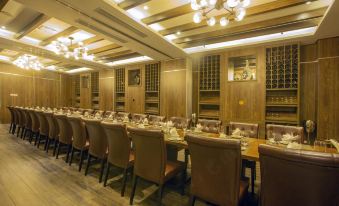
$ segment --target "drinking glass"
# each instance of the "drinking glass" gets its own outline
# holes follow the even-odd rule
[[[326,148],[327,146],[325,141],[321,140],[315,140],[314,143],[314,150],[321,152],[326,152]]]

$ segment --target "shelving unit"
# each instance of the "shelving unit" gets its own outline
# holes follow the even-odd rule
[[[299,125],[300,121],[299,114],[299,94],[300,68],[299,64],[300,60],[300,50],[298,44],[294,44],[292,45],[284,45],[270,48],[266,48],[266,123],[293,125]]]
[[[198,66],[199,72],[199,118],[214,119],[219,119],[220,107],[220,55],[212,55],[206,56],[200,58]]]
[[[91,73],[91,87],[92,109],[99,109],[99,72],[95,72]]]
[[[155,63],[153,64],[146,64],[145,67],[145,113],[148,114],[153,114],[158,115],[160,112],[160,63]]]
[[[115,110],[118,112],[124,112],[125,110],[125,68],[119,68],[115,70],[115,74],[116,80],[115,84],[116,88],[115,93]]]
[[[73,106],[78,107],[80,107],[80,75],[75,75],[74,77],[75,87],[74,85],[75,92],[74,90],[75,96],[75,105]]]

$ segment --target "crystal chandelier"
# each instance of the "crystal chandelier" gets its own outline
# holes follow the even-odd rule
[[[250,0],[191,0],[191,8],[196,11],[196,12],[193,17],[193,21],[196,23],[200,23],[203,19],[206,19],[208,25],[213,27],[216,23],[216,18],[212,16],[213,17],[208,17],[209,13],[215,9],[218,10],[222,10],[222,9],[226,11],[225,15],[219,19],[219,22],[221,26],[227,26],[231,19],[235,19],[236,21],[240,21],[244,18],[246,14],[246,10],[245,8],[249,6],[251,2]]]
[[[44,67],[38,59],[38,57],[31,55],[25,54],[21,56],[19,56],[14,62],[13,60],[13,64],[23,69],[29,70],[27,69],[40,70],[44,68]]]
[[[55,41],[52,42],[53,49],[56,54],[58,55],[62,55],[66,58],[74,57],[76,60],[81,59],[92,60],[94,59],[94,55],[88,55],[88,48],[84,46],[83,42],[78,42],[78,47],[74,48],[73,43],[74,38],[72,37],[70,37],[68,38],[70,42],[69,45],[66,44],[64,38],[59,38]]]

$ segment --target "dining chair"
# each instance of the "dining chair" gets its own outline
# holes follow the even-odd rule
[[[29,142],[31,143],[34,137],[35,138],[35,142],[34,145],[36,145],[40,130],[39,131],[40,127],[40,124],[38,118],[34,109],[30,109],[29,111],[28,109],[28,112],[32,121],[32,126],[31,131],[32,131],[30,135]]]
[[[24,108],[22,107],[18,108],[17,107],[17,112],[19,120],[18,122],[19,122],[18,126],[17,137],[18,137],[22,138],[24,133],[26,121],[24,111],[23,112]]]
[[[229,124],[229,129],[230,135],[237,129],[238,129],[244,133],[245,133],[246,136],[252,138],[258,138],[259,136],[259,124],[253,123],[232,122],[231,122]],[[245,169],[248,168],[250,169],[251,173],[251,192],[254,193],[254,185],[256,177],[256,161],[249,160],[247,159],[243,159],[242,162],[242,175],[245,176]]]
[[[143,114],[131,113],[131,121],[134,122],[143,122],[144,119],[148,117],[148,116],[147,114]]]
[[[128,171],[131,171],[134,163],[134,154],[131,150],[131,141],[127,134],[126,124],[105,122],[103,121],[101,124],[106,134],[108,145],[107,167],[104,182],[104,186],[106,186],[108,177],[110,170],[110,166],[112,165],[116,167],[124,169],[123,176],[123,186],[121,192],[121,196],[124,196],[125,189]]]
[[[222,122],[219,120],[202,119],[201,119],[198,119],[197,124],[200,124],[202,126],[202,130],[203,132],[214,133],[218,133],[220,132],[221,124]]]
[[[44,150],[46,150],[47,146],[48,137],[49,133],[49,127],[48,122],[45,116],[43,111],[41,109],[40,111],[36,111],[36,115],[37,115],[39,121],[40,129],[38,138],[37,143],[37,147],[39,148],[42,138],[44,138],[45,142]]]
[[[89,140],[90,143],[88,152],[87,163],[85,173],[85,177],[88,173],[88,172],[91,162],[91,160],[93,157],[101,161],[101,169],[99,179],[99,183],[101,183],[103,174],[105,167],[105,163],[107,159],[107,150],[108,148],[106,135],[101,125],[101,121],[96,119],[90,119],[84,118],[83,120],[85,123],[86,129],[88,134]]]
[[[174,127],[178,129],[189,128],[191,123],[191,119],[190,118],[180,117],[171,117],[169,120],[173,123]]]
[[[27,108],[23,110],[25,118],[25,128],[24,133],[22,139],[25,140],[25,139],[27,135],[27,134],[31,134],[32,132],[32,120],[29,114],[29,110],[28,112],[29,108],[28,110]]]
[[[311,151],[290,149],[263,144],[258,147],[259,153],[261,176],[260,206],[277,206],[296,205],[319,206],[335,206],[339,205],[339,154],[335,154]]]
[[[181,173],[182,180],[181,182],[182,194],[184,193],[185,171],[186,167],[184,162],[176,161],[168,161],[165,141],[163,132],[160,130],[152,130],[137,128],[128,128],[129,133],[132,138],[133,143],[135,147],[135,152],[134,173],[133,177],[132,190],[130,198],[130,204],[133,204],[134,197],[138,178],[142,178],[149,181],[159,185],[158,194],[158,203],[161,204],[162,195],[165,183],[171,179]]]
[[[298,136],[300,137],[300,141],[303,142],[304,138],[303,129],[303,127],[293,126],[279,125],[271,124],[267,124],[266,127],[266,134],[269,139],[271,136],[275,136],[277,138],[281,138],[286,134],[293,134],[293,136],[299,135]]]
[[[164,122],[166,118],[165,116],[151,115],[150,116],[149,114],[148,119],[149,124],[154,125],[158,125],[161,123],[159,122]]]
[[[15,121],[15,120],[13,108],[12,106],[7,106],[8,111],[9,109],[10,115],[10,122],[9,133],[12,133],[13,127],[14,129]]]
[[[192,135],[188,135],[184,138],[186,139],[191,156],[191,186],[190,205],[194,205],[196,198],[218,205],[236,206],[245,200],[248,188],[248,181],[241,180],[241,148],[240,141],[231,139],[227,140],[225,139],[209,138]]]
[[[58,143],[59,137],[59,127],[56,119],[53,113],[54,112],[44,112],[48,125],[49,129],[48,140],[46,148],[46,153],[48,153],[50,146],[50,145],[53,141],[53,157],[56,153],[57,143]]]
[[[72,128],[65,114],[60,114],[56,113],[58,114],[54,114],[54,116],[56,119],[58,125],[59,131],[59,139],[56,151],[56,159],[58,159],[59,154],[62,147],[67,147],[66,159],[65,162],[68,163],[70,151],[71,151],[72,143],[72,139],[73,135]]]
[[[13,113],[15,118],[14,119],[14,124],[15,122],[14,127],[14,131],[13,129],[12,133],[14,136],[16,131],[18,133],[19,128],[20,126],[19,127],[20,121],[20,115],[18,109],[18,107],[13,107]]]
[[[88,152],[89,144],[89,142],[85,124],[82,120],[80,116],[68,116],[68,120],[71,126],[73,135],[73,139],[71,152],[69,164],[70,165],[72,164],[73,156],[76,151],[80,152],[79,171],[80,172],[82,168],[83,160],[85,153]]]

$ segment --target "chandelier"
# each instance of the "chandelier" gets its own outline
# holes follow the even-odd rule
[[[196,23],[200,23],[203,19],[206,19],[208,25],[213,27],[216,23],[216,21],[217,21],[215,17],[209,17],[210,12],[214,10],[214,9],[219,10],[225,10],[226,14],[219,19],[219,22],[221,26],[227,26],[231,19],[235,19],[236,21],[240,21],[244,18],[246,14],[246,10],[245,8],[249,6],[251,2],[250,0],[191,0],[191,8],[196,11],[196,12],[193,17],[193,21]]]
[[[52,42],[53,49],[56,54],[58,55],[62,55],[66,58],[68,58],[72,57],[77,60],[79,59],[92,60],[94,59],[94,55],[88,55],[88,48],[84,46],[83,42],[78,42],[77,46],[79,47],[74,48],[73,42],[74,38],[73,37],[69,37],[68,40],[71,42],[67,45],[65,42],[65,38],[59,38],[55,41]]]
[[[14,62],[13,60],[13,64],[19,67],[20,68],[28,70],[28,69],[39,70],[43,69],[44,67],[38,59],[38,57],[31,55],[25,54],[21,56],[19,56]]]

